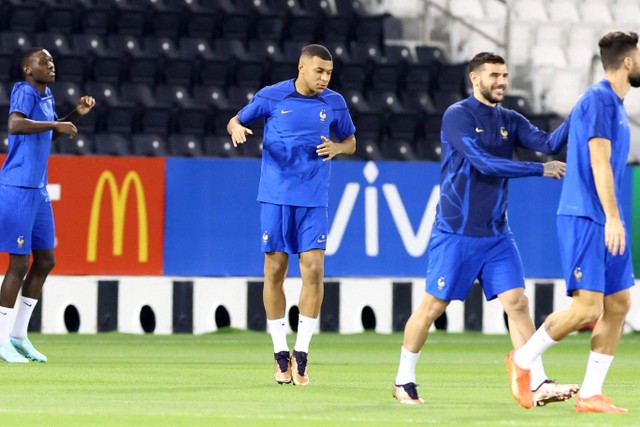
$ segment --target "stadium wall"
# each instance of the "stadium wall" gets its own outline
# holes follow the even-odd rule
[[[54,156],[50,159],[49,188],[56,218],[57,265],[45,288],[39,313],[32,327],[49,334],[75,330],[83,334],[104,331],[171,333],[176,332],[203,333],[216,330],[220,325],[259,330],[266,328],[261,297],[262,256],[260,252],[259,205],[255,200],[261,161],[254,159],[86,157]],[[327,294],[319,330],[349,333],[370,329],[385,333],[401,329],[423,292],[427,245],[438,199],[439,164],[424,162],[383,162],[333,161],[329,210],[330,222],[326,262]],[[562,183],[548,179],[524,178],[510,181],[509,220],[522,254],[534,316],[538,322],[564,299],[554,216]],[[452,303],[444,330],[457,331],[468,329],[492,333],[505,333],[502,311],[483,301],[477,288],[465,304]],[[634,250],[639,246],[640,197],[634,195],[640,187],[639,168],[630,168],[623,190],[623,211],[631,226]],[[297,259],[292,257],[287,288],[293,302],[300,286]],[[0,271],[6,270],[7,255],[0,255]],[[634,330],[638,325],[637,319],[629,319]]]

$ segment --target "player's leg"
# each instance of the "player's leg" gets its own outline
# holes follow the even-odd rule
[[[55,230],[53,213],[49,196],[46,187],[32,191],[35,198],[35,217],[32,232],[32,251],[33,261],[26,275],[22,288],[22,295],[19,300],[15,321],[11,334],[11,341],[20,354],[32,360],[40,362],[47,362],[47,357],[34,348],[27,336],[28,325],[32,314],[39,299],[45,282],[49,274],[55,265],[55,256],[54,252],[55,240]]]
[[[419,404],[425,402],[418,395],[416,387],[416,376],[415,369],[422,348],[427,339],[430,327],[445,310],[452,299],[461,300],[465,299],[481,268],[482,252],[477,246],[483,240],[436,230],[432,234],[429,242],[428,253],[428,262],[425,292],[422,302],[409,318],[405,326],[403,342],[399,366],[393,387],[393,395],[400,403],[409,404]]]
[[[630,251],[626,250],[625,253],[614,256],[607,254],[605,261],[606,263],[604,309],[596,324],[592,333],[591,350],[589,357],[580,395],[575,407],[577,412],[598,412],[627,413],[627,409],[615,407],[610,400],[603,396],[602,390],[605,379],[621,337],[625,319],[630,309],[631,300],[629,288],[635,285]]]
[[[392,391],[394,396],[400,403],[407,404],[419,404],[425,402],[418,395],[416,387],[416,377],[415,368],[420,355],[421,350],[428,338],[429,330],[437,318],[441,316],[450,302],[435,297],[425,292],[423,299],[417,309],[412,313],[405,326],[399,366]]]
[[[0,290],[0,358],[10,363],[25,363],[29,361],[20,355],[10,342],[11,321],[15,304],[29,266],[29,256],[32,245],[32,232],[36,214],[35,208],[36,192],[30,189],[0,185],[0,251],[9,253],[9,265]]]
[[[290,355],[286,337],[287,332],[286,307],[286,300],[283,287],[288,267],[288,254],[283,252],[265,252],[264,275],[263,300],[267,317],[268,328],[272,341],[274,352],[274,377],[279,384],[291,383]]]
[[[326,207],[296,207],[293,213],[295,228],[295,242],[291,241],[299,255],[302,287],[298,305],[299,309],[299,315],[296,340],[292,357],[292,377],[295,385],[308,385],[309,381],[307,366],[310,341],[317,327],[320,310],[324,295],[324,266],[326,243],[328,231],[328,213]]]
[[[23,282],[23,279],[28,269],[29,261],[29,255],[25,255],[9,254],[9,265],[0,290],[0,359],[10,363],[26,363],[29,361],[18,353],[10,341],[10,334],[11,326],[10,321],[13,317],[12,315],[17,297]]]
[[[41,362],[47,362],[47,357],[35,348],[27,336],[27,332],[30,319],[41,294],[41,291],[45,281],[55,264],[55,257],[53,248],[48,250],[33,250],[33,262],[27,273],[22,289],[22,295],[19,299],[14,325],[11,334],[11,342],[20,354],[34,361]]]
[[[300,268],[302,280],[302,287],[299,302],[299,316],[296,341],[291,361],[293,381],[295,385],[308,385],[309,381],[307,366],[309,347],[312,336],[317,327],[319,314],[324,294],[324,283],[323,285],[325,251],[320,249],[315,249],[300,253]]]
[[[287,221],[285,208],[280,205],[261,203],[261,208],[262,250],[265,254],[264,265],[264,276],[263,301],[267,317],[268,328],[272,341],[274,352],[274,378],[279,384],[291,383],[290,355],[286,337],[287,332],[286,307],[286,301],[283,286],[288,269],[289,249],[286,245],[283,235],[283,224]]]
[[[591,350],[580,394],[575,406],[576,412],[595,412],[628,413],[627,409],[615,407],[610,400],[603,396],[602,388],[607,374],[613,360],[615,351],[620,341],[624,322],[630,308],[631,302],[630,293],[628,289],[604,297],[604,309],[593,330],[591,341]]]

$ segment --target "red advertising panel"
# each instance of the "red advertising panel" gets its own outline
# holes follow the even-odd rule
[[[52,274],[139,275],[155,275],[162,274],[165,178],[165,160],[161,158],[105,157],[90,156],[86,157],[52,156],[49,162],[49,191],[54,212],[56,227],[56,265]],[[6,271],[7,255],[0,258],[0,272]]]

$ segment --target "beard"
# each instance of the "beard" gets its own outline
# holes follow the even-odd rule
[[[640,87],[640,72],[638,72],[633,75],[629,75],[628,80],[631,86],[635,88],[636,88]]]
[[[494,96],[491,90],[492,89],[481,85],[479,89],[481,94],[485,99],[491,103],[495,104],[499,103],[503,100],[504,96],[505,95],[503,95],[498,98]],[[506,86],[501,86],[504,92],[505,89],[506,91]]]

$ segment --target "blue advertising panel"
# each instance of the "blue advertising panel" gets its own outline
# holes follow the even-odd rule
[[[347,277],[389,276],[394,277],[422,277],[426,270],[426,252],[439,194],[439,164],[423,162],[383,162],[335,161],[333,165],[329,203],[329,232],[326,255],[326,276]],[[172,159],[167,160],[166,225],[164,251],[164,273],[168,275],[219,276],[262,276],[263,261],[258,203],[256,197],[260,171],[260,160],[198,159]],[[561,189],[561,182],[536,177],[510,180],[509,220],[521,252],[527,277],[561,277],[555,213]],[[631,174],[628,174],[624,214],[630,219],[631,205]],[[290,256],[289,276],[299,276],[298,256]]]

